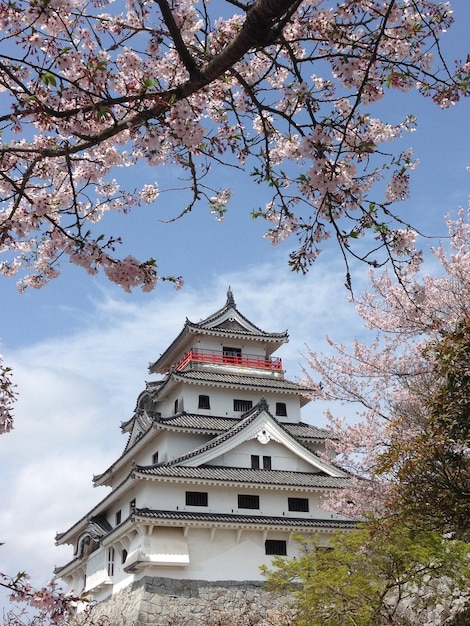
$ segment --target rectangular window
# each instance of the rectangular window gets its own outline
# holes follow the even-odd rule
[[[152,456],[152,464],[156,465],[159,461],[159,453],[157,450]]]
[[[287,556],[287,546],[286,541],[282,540],[265,540],[265,555],[276,555]]]
[[[223,361],[226,363],[238,363],[241,361],[241,357],[242,353],[241,348],[230,347],[224,346],[223,349]]]
[[[114,562],[115,552],[113,547],[112,547],[108,549],[107,569],[107,573],[109,577],[113,577],[114,573]]]
[[[238,509],[259,509],[259,496],[255,495],[251,495],[239,494],[238,497]]]
[[[210,409],[210,399],[208,395],[199,395],[198,408],[201,409]]]
[[[271,456],[263,456],[263,469],[267,470],[271,470],[272,468]]]
[[[309,500],[306,498],[288,498],[288,510],[298,512],[309,512]]]
[[[250,400],[246,400],[234,399],[233,403],[234,411],[241,412],[245,412],[251,409],[252,407],[252,401]]]
[[[258,455],[251,455],[251,468],[254,469],[259,469],[260,467],[260,460]]]
[[[174,402],[174,414],[178,413],[179,409],[179,402],[177,398]]]
[[[122,517],[121,510],[118,510],[115,515],[115,525],[118,526],[121,522]]]
[[[186,506],[199,506],[208,507],[208,492],[186,492]]]
[[[287,416],[287,412],[286,403],[282,402],[276,402],[276,416]]]

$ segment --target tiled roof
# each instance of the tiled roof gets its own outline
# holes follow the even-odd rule
[[[348,485],[349,479],[329,476],[319,473],[278,470],[269,470],[245,468],[239,468],[216,466],[209,466],[189,467],[173,465],[158,465],[154,466],[135,466],[134,473],[148,476],[202,480],[241,483],[248,483],[254,485],[266,485],[273,486],[313,488],[326,489],[343,488]]]
[[[190,458],[198,454],[203,450],[216,446],[221,441],[233,435],[246,425],[248,417],[250,421],[258,415],[261,409],[260,407],[266,404],[259,403],[247,412],[239,419],[233,420],[229,428],[225,428],[221,431],[214,432],[215,437],[205,444],[173,460],[171,463],[175,464],[186,458]],[[127,453],[133,446],[129,447],[129,441],[123,453],[112,466],[99,475],[93,477],[93,481],[96,483],[112,469]],[[165,420],[156,420],[155,423],[165,423]]]
[[[198,414],[190,414],[183,411],[173,416],[166,418],[162,418],[156,415],[149,414],[149,417],[153,417],[153,424],[176,429],[193,430],[199,433],[204,433],[215,436],[222,435],[237,425],[242,418],[233,418],[218,416],[210,416]],[[301,442],[307,442],[313,440],[324,440],[332,437],[327,430],[311,425],[304,423],[292,423],[278,422],[289,434]],[[93,481],[97,482],[111,470],[127,453],[130,448],[130,434],[123,452],[119,458],[106,470],[99,474],[94,476]],[[136,417],[129,421],[130,424]]]
[[[312,425],[301,422],[293,424],[282,423],[285,429],[293,436],[297,438],[304,439],[332,439],[332,434],[328,430]]]
[[[186,382],[215,384],[239,386],[250,389],[264,390],[268,388],[286,392],[307,393],[314,391],[299,384],[282,378],[255,376],[251,375],[222,373],[207,371],[199,371],[191,370],[189,371],[180,371],[172,373],[172,377],[176,380]]]
[[[233,418],[217,416],[210,416],[198,414],[190,414],[182,411],[181,413],[167,418],[155,418],[155,422],[177,428],[191,429],[195,429],[199,431],[206,431],[216,433],[221,433],[231,428],[238,423],[240,418]],[[331,437],[331,435],[327,430],[305,423],[292,423],[280,422],[285,429],[294,437],[302,439],[318,439],[323,440]]]
[[[275,333],[264,331],[249,320],[237,309],[231,288],[227,293],[227,299],[225,305],[214,313],[197,323],[186,321],[191,327],[202,329],[219,330],[227,330],[247,336],[252,336],[254,335],[265,338],[278,338],[285,341],[287,338],[287,331]],[[246,324],[245,328],[234,320],[229,319],[223,319],[230,310],[234,312]],[[218,319],[222,322],[217,324]]]
[[[240,418],[233,418],[195,414],[191,414],[184,412],[178,414],[167,418],[156,418],[155,422],[159,424],[166,425],[173,427],[189,429],[195,429],[199,431],[208,431],[216,433],[224,432],[237,424]]]
[[[204,324],[208,321],[206,319],[203,323],[199,323],[187,322],[188,326],[192,331],[197,330],[205,334],[229,336],[235,337],[238,336],[247,339],[259,339],[275,341],[277,343],[286,341],[287,334],[286,331],[280,333],[266,332],[256,327],[255,330],[243,328],[240,324],[224,322],[216,326],[208,327]]]
[[[304,529],[308,528],[327,529],[348,529],[352,528],[358,523],[354,520],[320,519],[265,516],[212,513],[172,511],[163,511],[144,508],[135,510],[135,517],[140,517],[161,520],[195,522],[200,522],[210,524],[226,524],[233,525],[262,526],[266,527],[273,526]]]
[[[112,529],[112,527],[106,519],[106,515],[101,515],[90,518],[89,523],[87,528],[87,532],[96,540],[98,540],[102,537],[106,536]]]

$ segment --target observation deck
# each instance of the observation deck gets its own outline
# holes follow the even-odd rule
[[[228,354],[221,351],[194,350],[194,348],[185,354],[176,367],[176,371],[183,370],[189,363],[196,363],[214,365],[225,365],[263,370],[276,371],[282,371],[282,360],[277,357],[264,357],[256,355],[245,354],[241,355],[237,354]]]

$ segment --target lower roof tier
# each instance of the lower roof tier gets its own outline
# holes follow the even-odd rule
[[[223,526],[228,526],[232,528],[244,527],[257,528],[261,527],[279,530],[302,531],[319,529],[326,530],[353,529],[357,524],[357,520],[341,519],[297,518],[290,518],[282,516],[243,515],[237,514],[212,513],[179,511],[166,511],[144,508],[135,510],[132,518],[136,521],[152,520],[157,524],[167,525],[173,522],[178,522],[183,525],[194,523],[198,525]]]
[[[172,465],[136,466],[132,472],[133,477],[139,476],[161,480],[170,479],[181,479],[185,482],[190,481],[201,481],[201,484],[222,483],[227,485],[233,483],[249,487],[260,486],[258,487],[269,486],[273,488],[289,488],[326,489],[344,488],[350,485],[350,477],[329,476],[321,473],[280,470],[271,470],[214,466],[199,466],[195,467]]]

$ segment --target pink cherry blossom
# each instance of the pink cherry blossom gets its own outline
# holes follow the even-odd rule
[[[175,179],[190,179],[192,196],[186,206],[175,210],[175,218],[202,201],[220,219],[228,202],[220,202],[217,169],[225,164],[244,168],[254,181],[264,186],[266,210],[255,210],[256,216],[267,220],[267,235],[274,243],[293,236],[299,240],[288,261],[294,270],[306,271],[321,251],[321,242],[334,235],[346,262],[350,254],[374,266],[390,261],[395,274],[416,262],[416,254],[396,245],[400,223],[393,221],[393,204],[408,196],[409,176],[415,164],[406,154],[386,156],[381,144],[395,140],[414,127],[412,117],[394,125],[373,116],[367,108],[393,89],[405,92],[414,86],[444,108],[468,94],[469,61],[448,68],[439,51],[439,36],[453,24],[450,6],[430,0],[383,2],[352,0],[339,4],[318,0],[294,6],[291,0],[257,0],[248,6],[230,2],[231,13],[206,0],[162,0],[158,3],[79,0],[38,2],[0,0],[0,91],[4,107],[0,153],[0,271],[7,276],[16,275],[21,289],[42,286],[60,273],[60,266],[67,258],[92,274],[101,271],[127,289],[156,285],[155,263],[119,258],[120,236],[101,232],[99,225],[108,212],[127,212],[142,203],[158,203],[155,166],[170,165],[180,171]],[[127,188],[121,167],[138,167],[152,177],[137,189]],[[359,236],[368,240],[359,252],[355,248]],[[387,175],[385,194],[382,182]]]
[[[329,339],[331,353],[326,355],[309,350],[306,356],[306,380],[309,386],[315,385],[318,390],[315,396],[330,403],[334,401],[356,407],[357,419],[348,421],[329,411],[327,416],[332,436],[328,452],[335,455],[338,464],[350,471],[354,478],[351,488],[330,498],[326,506],[346,514],[383,513],[395,477],[378,472],[381,457],[391,441],[408,441],[417,435],[425,415],[425,403],[436,381],[431,375],[434,367],[425,346],[457,328],[460,322],[470,318],[470,203],[467,211],[460,209],[456,219],[446,218],[449,235],[447,243],[431,249],[442,271],[433,275],[422,274],[420,260],[398,280],[387,272],[371,274],[372,289],[364,293],[356,302],[357,310],[371,334],[371,340],[353,341],[349,347]],[[405,230],[395,231],[394,242],[398,254],[410,254],[415,244],[415,233]]]
[[[20,573],[15,577],[11,577],[0,573],[0,586],[8,590],[10,603],[24,603],[28,608],[27,616],[32,623],[44,623],[61,626],[67,624],[70,615],[79,603],[89,602],[84,594],[79,596],[72,593],[65,594],[60,588],[56,580],[52,580],[42,588],[36,589],[31,585],[28,574]],[[22,617],[24,612],[17,613],[13,608],[3,616],[12,623],[23,623]]]
[[[0,355],[0,435],[9,432],[13,427],[13,406],[16,399],[16,392],[12,377],[12,370],[4,364],[2,355]]]

